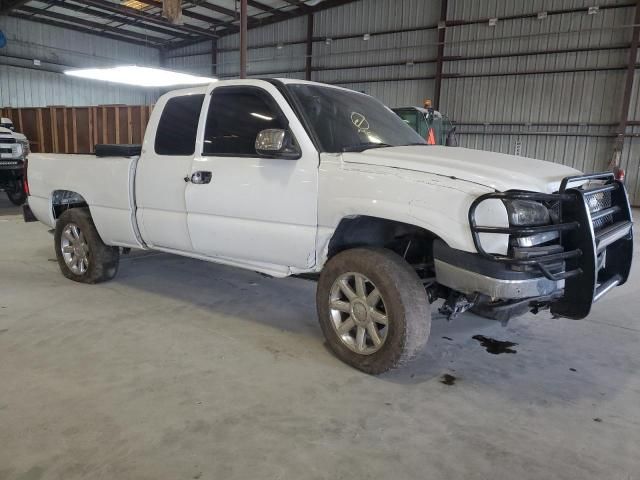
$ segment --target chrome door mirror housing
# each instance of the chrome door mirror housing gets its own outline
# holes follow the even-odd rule
[[[263,157],[269,158],[296,159],[300,158],[301,152],[291,135],[287,130],[281,129],[266,129],[259,132],[256,138],[255,145],[256,152]]]

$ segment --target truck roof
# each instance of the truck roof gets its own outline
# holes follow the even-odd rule
[[[266,78],[252,78],[248,79],[241,79],[219,80],[208,84],[192,87],[174,90],[172,90],[164,95],[177,96],[195,94],[206,94],[212,85],[220,86],[229,85],[245,85],[252,82],[267,82],[270,80],[276,80],[281,82],[284,84],[299,84],[314,85],[348,91],[354,93],[367,94],[335,85],[298,79],[284,78],[264,79]]]

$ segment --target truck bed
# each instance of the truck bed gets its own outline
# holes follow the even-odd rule
[[[97,157],[93,155],[58,154],[43,153],[29,155],[28,178],[30,191],[29,204],[37,219],[53,228],[55,224],[53,205],[54,193],[62,191],[74,192],[80,195],[89,207],[95,224],[104,242],[110,245],[133,247],[140,247],[134,227],[134,217],[135,207],[133,191],[135,168],[138,157]]]

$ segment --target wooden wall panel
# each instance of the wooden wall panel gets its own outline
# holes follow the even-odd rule
[[[0,115],[12,119],[17,130],[25,134],[29,140],[32,152],[61,153],[75,153],[82,154],[93,153],[95,144],[102,143],[142,144],[144,133],[153,106],[100,105],[102,106],[73,107],[55,106],[32,108],[0,108]]]
[[[93,143],[91,139],[90,108],[86,107],[87,108],[76,108],[74,118],[76,119],[77,141],[77,153],[90,153],[92,150]]]

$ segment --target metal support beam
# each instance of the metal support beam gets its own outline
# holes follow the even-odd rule
[[[61,28],[98,36],[149,47],[150,46],[160,46],[160,44],[154,44],[149,41],[144,41],[136,40],[131,38],[102,31],[102,32],[75,24],[67,23],[46,18],[40,18],[42,17],[35,18],[27,14],[16,12],[10,12],[9,15],[13,17],[36,22]]]
[[[632,32],[632,36],[628,56],[628,60],[625,78],[625,83],[620,111],[620,118],[617,130],[617,136],[614,145],[613,153],[610,164],[611,168],[619,167],[624,142],[624,138],[629,119],[628,118],[635,73],[638,49],[638,45],[640,37],[640,0],[636,0],[635,12]]]
[[[217,39],[212,39],[211,42],[211,72],[212,76],[216,76],[217,74],[217,62],[218,56],[217,51],[218,53],[217,44]]]
[[[219,35],[213,33],[208,30],[186,24],[182,25],[173,25],[165,19],[157,15],[147,14],[145,12],[103,0],[83,0],[81,3],[90,5],[97,8],[144,22],[153,23],[157,25],[162,25],[189,34],[194,34],[199,36],[199,41],[203,41],[209,38],[217,38]]]
[[[312,7],[306,6],[301,6],[297,9],[290,12],[282,12],[278,15],[272,15],[262,18],[258,18],[250,17],[248,23],[249,28],[255,28],[277,23],[281,21],[306,15],[310,12],[316,12],[332,8],[363,0],[325,0]],[[238,33],[240,28],[236,25],[233,25],[225,29],[218,31],[220,37]],[[184,47],[199,42],[192,40],[186,40],[169,45],[172,49]],[[208,8],[207,5],[212,6],[211,4],[201,3],[197,4],[204,8]],[[97,0],[88,0],[92,2]],[[313,41],[321,41],[315,39]],[[304,41],[298,43],[304,43]]]
[[[133,31],[122,29],[109,25],[91,21],[82,18],[70,16],[44,9],[39,9],[26,6],[21,6],[16,10],[35,16],[43,17],[68,22],[74,25],[84,26],[95,30],[94,33],[99,34],[103,32],[110,32],[117,35],[121,35],[123,40],[132,39],[136,39],[143,43],[147,42],[151,45],[156,44],[164,40],[161,38],[143,34]],[[38,21],[40,18],[32,18],[32,20]]]
[[[247,29],[248,13],[247,0],[240,0],[240,71],[240,78],[245,79],[247,76]]]
[[[193,4],[204,9],[205,9],[226,15],[236,19],[237,15],[235,11],[221,6],[219,5],[210,3],[206,1],[192,1]]]
[[[0,15],[3,15],[7,14],[14,9],[23,5],[27,3],[30,0],[0,0]]]
[[[305,71],[305,79],[310,81],[312,76],[313,45],[314,19],[313,13],[309,13],[307,16],[308,21],[307,24],[306,56]]]
[[[223,25],[227,22],[223,22],[215,18],[195,12],[190,11],[189,8],[194,8],[192,7],[182,5],[182,13],[184,17],[192,18],[195,20],[203,21],[215,25]],[[163,8],[163,2],[158,0],[138,0],[139,2],[151,7],[155,7],[161,9]]]
[[[85,5],[77,5],[68,1],[56,3],[56,7],[67,10],[89,14],[95,17],[115,22],[125,23],[131,26],[138,26],[147,30],[167,35],[171,37],[186,38],[193,38],[191,35],[183,32],[171,29],[171,25],[161,26],[151,23],[141,23],[141,20],[135,18],[133,22],[123,14],[115,14]]]
[[[433,106],[437,111],[440,107],[440,102],[443,73],[443,64],[444,52],[446,37],[446,28],[447,14],[448,0],[441,0],[440,20],[438,34],[438,42],[436,64],[436,71],[434,93]]]

